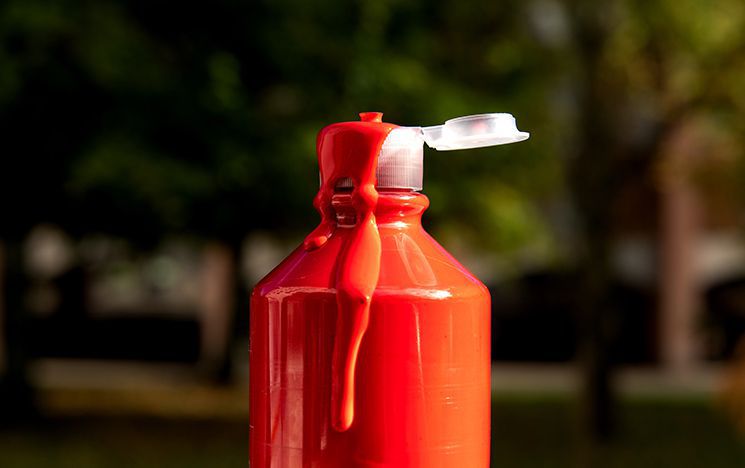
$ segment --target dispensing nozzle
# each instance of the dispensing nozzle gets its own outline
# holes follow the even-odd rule
[[[469,149],[519,142],[529,138],[529,133],[518,131],[514,117],[507,113],[490,113],[460,117],[448,120],[442,125],[423,127],[397,127],[390,131],[381,148],[376,173],[377,180],[376,187],[383,188],[409,189],[418,191],[422,189],[423,169],[423,143],[438,151]],[[362,122],[382,123],[382,114],[378,112],[365,112],[360,114]],[[352,187],[351,179],[345,178],[339,181],[336,187]]]
[[[529,138],[529,133],[518,131],[514,116],[506,113],[490,113],[460,117],[448,120],[443,125],[424,127],[397,127],[391,131],[382,146],[379,156],[377,170],[377,188],[400,188],[416,190],[422,190],[423,168],[423,143],[438,151],[468,149],[499,145],[522,141]]]

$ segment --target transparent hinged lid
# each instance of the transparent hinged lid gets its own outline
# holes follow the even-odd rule
[[[503,113],[490,113],[460,117],[448,120],[442,125],[426,127],[421,128],[425,142],[432,148],[440,151],[447,150],[470,149],[519,142],[529,138],[529,133],[518,131],[516,124],[516,120],[511,114]]]
[[[523,141],[529,138],[529,133],[519,131],[514,117],[507,113],[491,113],[460,117],[448,120],[443,125],[424,127],[398,127],[391,131],[381,148],[376,175],[378,188],[392,188],[418,190],[422,190],[423,168],[423,143],[438,151],[480,148]],[[353,185],[351,179],[341,179],[336,187],[349,187]]]

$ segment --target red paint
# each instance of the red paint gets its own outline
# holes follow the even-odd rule
[[[330,125],[319,134],[318,147],[323,185],[314,203],[322,216],[321,225],[285,260],[255,287],[251,301],[251,325],[250,458],[252,467],[454,467],[483,468],[489,465],[490,341],[490,311],[488,290],[428,235],[421,226],[421,216],[429,202],[425,196],[414,192],[376,191],[373,184],[378,152],[385,137],[394,126],[382,123],[378,114],[363,114],[363,121]],[[333,188],[340,177],[352,177],[356,187],[351,193],[334,193]]]
[[[351,228],[339,253],[336,275],[337,304],[338,310],[332,364],[331,400],[332,426],[341,432],[351,427],[354,417],[355,371],[360,344],[368,325],[371,298],[377,284],[380,266],[380,239],[374,214],[378,199],[375,174],[379,153],[385,139],[395,125],[382,123],[382,114],[370,112],[359,114],[363,122],[347,122],[330,125],[319,133],[317,147],[321,176],[321,187],[313,203],[322,217],[321,224],[305,239],[304,246],[307,251],[324,245],[336,229],[336,220],[332,200],[336,184],[345,177],[351,178],[354,186],[350,197],[358,222]]]

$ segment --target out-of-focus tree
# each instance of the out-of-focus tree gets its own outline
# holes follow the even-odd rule
[[[315,214],[309,204],[317,183],[314,144],[316,131],[329,122],[355,118],[359,110],[382,109],[390,120],[404,124],[434,124],[451,117],[474,112],[513,109],[540,140],[521,147],[431,157],[427,184],[436,201],[431,214],[438,224],[455,223],[478,242],[495,248],[513,248],[545,228],[523,193],[549,194],[559,176],[558,163],[548,157],[556,130],[549,124],[555,116],[542,105],[555,90],[541,85],[546,64],[520,26],[520,11],[505,3],[476,8],[477,2],[349,4],[332,0],[316,2],[213,2],[209,8],[171,5],[166,2],[106,1],[91,3],[10,1],[0,8],[0,98],[5,154],[16,163],[13,171],[3,172],[3,199],[20,229],[41,219],[56,222],[75,232],[108,231],[154,243],[167,231],[235,239],[256,228],[295,233],[311,225]],[[10,194],[23,194],[21,202]]]
[[[458,115],[495,111],[511,111],[534,137],[520,145],[447,154],[427,153],[425,191],[433,201],[427,217],[446,245],[468,244],[504,254],[561,237],[552,250],[583,272],[582,315],[589,425],[594,434],[608,434],[611,427],[611,360],[608,352],[613,319],[609,311],[610,249],[616,200],[629,180],[654,177],[664,143],[686,120],[704,119],[724,128],[741,151],[743,129],[744,7],[738,0],[606,0],[544,0],[489,2],[470,0],[344,2],[337,0],[216,1],[205,4],[102,0],[94,2],[7,0],[0,5],[0,149],[7,169],[0,172],[1,237],[13,253],[30,227],[40,221],[57,223],[74,234],[104,232],[124,236],[148,247],[170,233],[218,240],[235,250],[246,233],[259,229],[292,236],[311,228],[316,216],[310,205],[317,183],[314,143],[317,131],[327,123],[355,118],[359,111],[381,110],[392,123],[430,125]],[[569,223],[577,236],[548,230]]]
[[[741,133],[743,107],[742,90],[733,84],[745,78],[745,61],[742,53],[745,46],[745,10],[740,2],[727,0],[711,2],[685,1],[620,1],[594,2],[580,0],[567,2],[564,9],[572,40],[568,43],[577,93],[577,113],[574,150],[568,160],[569,185],[580,220],[581,245],[577,250],[577,259],[584,278],[580,308],[584,338],[583,355],[588,423],[591,433],[602,438],[611,434],[613,428],[612,363],[609,353],[614,321],[608,301],[610,280],[610,248],[613,232],[614,212],[621,190],[636,179],[646,178],[655,186],[659,166],[665,164],[665,148],[675,136],[695,119],[713,121],[731,136]],[[740,150],[742,154],[742,139],[738,138]]]

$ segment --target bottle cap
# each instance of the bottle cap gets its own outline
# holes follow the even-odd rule
[[[490,113],[460,117],[448,120],[443,125],[424,127],[399,127],[392,129],[383,144],[379,154],[376,175],[378,188],[421,190],[423,177],[423,143],[438,151],[468,149],[499,145],[522,141],[529,138],[529,133],[518,131],[514,117],[507,113]],[[344,178],[336,187],[352,187],[352,180]],[[370,113],[362,113],[363,119]]]
[[[423,149],[424,137],[419,127],[397,127],[391,131],[382,146],[379,154],[376,174],[377,178],[376,187],[381,188],[392,188],[422,190],[423,168]]]

